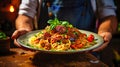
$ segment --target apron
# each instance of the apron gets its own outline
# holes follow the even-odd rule
[[[50,18],[54,19],[54,17],[49,17],[48,14],[50,11],[55,11],[55,8],[53,8],[53,6],[56,7],[59,6],[59,9],[57,9],[57,18],[60,20],[65,20],[71,23],[74,27],[85,30],[94,31],[95,29],[95,24],[96,26],[95,22],[96,20],[95,15],[92,8],[90,0],[43,0],[43,2],[41,8],[39,22],[38,24],[40,25],[37,27],[41,28],[45,28],[46,25],[48,25],[47,22],[47,20],[52,19]],[[48,6],[46,6],[48,2],[49,2],[51,6],[49,7],[51,8],[53,9],[48,9]]]
[[[39,29],[41,29],[46,28],[44,27],[48,25],[47,22],[49,19],[54,19],[54,16],[50,17],[48,15],[49,12],[51,12],[51,9],[49,10],[50,9],[46,6],[47,4],[45,3],[50,2],[52,4],[51,8],[53,8],[53,12],[55,10],[52,6],[59,6],[59,10],[56,11],[58,11],[57,14],[57,18],[60,20],[65,20],[69,22],[75,27],[79,29],[86,30],[94,32],[98,31],[96,29],[96,17],[91,4],[90,0],[43,0],[42,7],[41,6],[41,10],[40,14],[41,12],[39,23]],[[95,52],[91,53],[98,58],[100,58],[99,54]]]

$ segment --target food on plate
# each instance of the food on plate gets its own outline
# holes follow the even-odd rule
[[[48,22],[50,25],[45,28],[46,29],[41,30],[37,33],[30,37],[28,40],[29,45],[38,49],[47,50],[63,51],[74,50],[78,50],[87,48],[92,46],[96,44],[97,43],[95,38],[93,34],[87,35],[85,34],[87,33],[84,33],[80,32],[80,30],[72,26],[69,22],[65,21],[60,21],[56,18],[53,20],[48,20]]]

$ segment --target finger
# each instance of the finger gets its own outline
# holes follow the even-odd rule
[[[12,34],[11,38],[13,39],[15,39],[19,36],[19,32],[17,30]]]
[[[95,49],[92,50],[92,52],[102,51],[105,47],[107,47],[109,42],[107,41],[99,47]]]
[[[104,44],[103,44],[99,47],[95,49],[91,50],[94,52],[103,50],[106,46],[107,48],[107,46],[112,38],[112,34],[109,32],[105,32],[100,34],[99,35],[103,37],[104,41]]]
[[[112,38],[112,34],[109,32],[105,32],[100,34],[99,35],[103,37],[104,41],[110,41]]]
[[[112,35],[107,35],[109,36],[104,37],[104,41],[110,41],[112,39]]]
[[[13,33],[12,38],[13,39],[15,39],[19,37],[19,36],[24,34],[28,32],[27,30],[17,30]]]
[[[14,39],[14,45],[18,46],[16,47],[21,47],[21,45],[16,41],[18,40]]]

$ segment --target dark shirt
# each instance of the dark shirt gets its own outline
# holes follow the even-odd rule
[[[42,25],[42,26],[39,26],[39,27],[43,27],[44,28],[46,26],[45,23],[42,25],[43,22],[47,22],[47,20],[51,19],[47,15],[49,14],[45,14],[48,13],[49,10],[47,9],[48,7],[47,6],[45,7],[47,1],[48,2],[49,1],[52,6],[57,6],[57,5],[60,5],[60,9],[58,10],[58,12],[57,12],[57,17],[59,20],[65,20],[71,23],[71,24],[73,24],[73,26],[77,27],[77,28],[85,30],[94,31],[95,30],[95,16],[92,8],[90,0],[54,0],[54,1],[53,0],[46,0],[46,2],[44,2],[45,4],[44,7],[42,8],[43,11],[40,12],[44,12],[40,14],[43,14],[43,16],[40,15],[41,18],[44,18],[42,20],[40,19],[39,23],[40,22],[40,25]],[[46,8],[46,13],[45,13],[45,8]],[[45,16],[43,17],[43,16]],[[46,17],[47,16],[47,17]]]

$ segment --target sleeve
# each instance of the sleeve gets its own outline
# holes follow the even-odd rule
[[[19,5],[19,10],[18,14],[23,14],[28,16],[32,18],[34,18],[35,15],[37,11],[36,12],[37,4],[37,0],[22,0],[20,6]]]
[[[97,0],[97,8],[98,10],[99,18],[103,18],[107,16],[113,15],[116,16],[116,7],[113,0]]]

